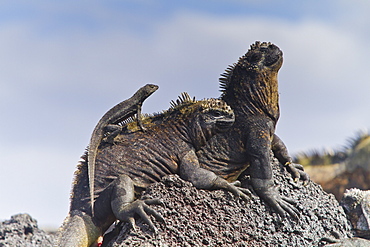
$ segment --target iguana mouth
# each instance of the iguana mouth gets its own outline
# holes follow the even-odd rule
[[[268,50],[268,52],[266,52],[265,57],[265,63],[264,61],[265,66],[270,66],[278,62],[282,57],[282,53],[280,49],[276,46],[272,44],[267,48]]]
[[[234,123],[234,119],[222,119],[224,120],[220,120],[216,122],[217,131],[220,132],[224,132],[228,130]]]

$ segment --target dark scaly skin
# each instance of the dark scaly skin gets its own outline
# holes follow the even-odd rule
[[[149,184],[159,181],[161,177],[170,174],[178,174],[184,179],[193,183],[195,187],[205,189],[226,189],[245,199],[249,198],[234,186],[212,172],[200,167],[196,153],[211,137],[230,128],[234,121],[233,110],[222,101],[213,99],[200,101],[193,100],[185,93],[182,99],[175,103],[171,109],[159,115],[143,119],[143,123],[147,129],[145,133],[139,130],[136,122],[129,123],[115,139],[113,144],[104,142],[97,156],[95,183],[95,203],[94,214],[92,214],[89,198],[89,190],[86,155],[80,164],[76,173],[71,199],[70,213],[59,232],[57,246],[89,246],[100,237],[116,219],[129,222],[134,226],[134,215],[138,214],[153,230],[157,230],[148,216],[153,215],[159,222],[164,220],[156,211],[151,209],[148,205],[161,203],[158,199],[138,200],[138,196]]]
[[[134,116],[136,113],[138,124],[143,132],[144,130],[141,120],[141,110],[143,102],[153,93],[158,89],[158,85],[147,84],[140,88],[133,96],[126,100],[121,102],[112,108],[100,119],[93,132],[90,141],[88,149],[88,163],[89,179],[90,197],[92,208],[94,207],[94,178],[96,157],[98,150],[100,144],[103,139],[104,135],[107,131],[111,132],[107,139],[113,139],[119,133],[121,128],[118,124],[127,119]]]
[[[233,108],[236,120],[232,128],[228,131],[212,138],[197,154],[201,166],[216,173],[216,174],[230,182],[235,181],[247,168],[251,179],[251,183],[255,192],[282,216],[289,214],[293,217],[297,217],[298,211],[292,206],[293,201],[288,198],[279,195],[273,187],[270,151],[272,150],[280,162],[284,164],[295,180],[301,179],[306,183],[308,179],[301,166],[293,163],[283,142],[275,133],[275,129],[279,116],[279,97],[277,76],[283,61],[283,55],[281,50],[273,44],[256,42],[246,54],[240,58],[238,62],[227,69],[220,80],[223,94],[221,98]]]

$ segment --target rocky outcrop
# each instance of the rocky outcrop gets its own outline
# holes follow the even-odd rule
[[[340,203],[343,207],[348,216],[348,217],[357,236],[363,237],[369,239],[370,239],[370,191],[364,191],[357,189],[351,189],[346,191]]]
[[[159,232],[155,234],[138,218],[136,230],[130,229],[126,223],[121,223],[105,236],[103,246],[113,246],[117,247],[130,246],[285,246],[370,246],[369,241],[358,238],[352,238],[353,234],[352,225],[347,219],[343,209],[332,195],[324,192],[320,186],[312,182],[305,186],[295,183],[282,166],[275,161],[273,165],[274,171],[274,182],[280,194],[293,198],[300,213],[298,221],[288,217],[283,219],[278,215],[260,199],[255,196],[246,202],[236,198],[228,192],[221,190],[210,191],[196,189],[192,184],[181,179],[176,175],[164,177],[161,182],[153,184],[144,192],[143,197],[162,198],[164,205],[152,205],[151,207],[163,215],[166,221],[165,226],[154,220]],[[0,223],[0,246],[52,246],[53,235],[48,235],[37,227],[37,222],[26,214],[12,216],[10,220]],[[243,182],[249,184],[246,176]]]
[[[352,169],[347,163],[338,163],[340,164],[324,165],[306,166],[305,171],[309,174],[311,179],[315,182],[321,185],[326,192],[331,193],[335,196],[339,202],[342,198],[344,193],[347,189],[354,188],[359,188],[365,190],[370,189],[370,172],[369,168],[366,168],[357,166]]]
[[[354,237],[355,238],[345,239],[344,239],[336,243],[326,245],[326,247],[370,247],[370,241],[365,239]]]
[[[10,217],[12,219],[0,222],[0,247],[21,246],[34,247],[48,247],[52,246],[53,240],[53,236],[44,232],[38,228],[37,221],[27,214],[18,214]]]
[[[148,188],[142,197],[162,198],[164,204],[151,207],[162,214],[166,221],[166,225],[155,222],[159,229],[158,234],[153,234],[145,224],[139,219],[137,220],[138,226],[136,231],[130,230],[126,224],[118,225],[116,230],[106,236],[103,246],[216,246],[322,246],[326,244],[328,239],[340,239],[352,237],[351,227],[343,210],[333,196],[324,192],[320,186],[310,181],[305,187],[292,181],[290,175],[286,173],[283,167],[275,161],[273,165],[275,174],[274,181],[280,194],[296,199],[296,206],[301,214],[299,220],[294,220],[289,217],[282,219],[257,197],[245,202],[235,198],[228,192],[222,190],[210,191],[196,189],[189,183],[182,180],[176,175],[166,177],[159,183],[154,184]]]
[[[307,153],[299,153],[294,159],[295,162],[303,165],[306,171],[310,176],[313,181],[321,185],[326,192],[334,194],[339,202],[347,189],[354,188],[365,190],[370,190],[370,134],[366,131],[358,132],[358,133],[354,137],[347,140],[347,145],[340,150],[315,151],[311,151]]]

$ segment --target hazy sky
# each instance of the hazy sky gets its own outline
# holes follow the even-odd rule
[[[315,0],[311,1],[281,0],[207,0],[175,1],[171,0],[69,1],[1,1],[0,6],[0,107],[1,111],[0,132],[0,186],[1,190],[0,219],[8,219],[13,214],[27,212],[37,219],[41,226],[59,226],[68,211],[71,184],[75,168],[88,143],[93,128],[102,115],[115,104],[131,96],[138,88],[147,83],[159,84],[160,88],[144,104],[143,111],[149,113],[157,112],[169,107],[169,102],[185,90],[199,99],[219,96],[218,78],[227,66],[237,61],[256,40],[271,41],[284,51],[284,63],[279,75],[281,117],[276,132],[285,142],[292,154],[314,148],[338,148],[357,131],[370,126],[370,83],[370,17],[369,13],[370,2],[366,0]]]

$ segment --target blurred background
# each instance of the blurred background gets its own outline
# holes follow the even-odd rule
[[[284,141],[293,155],[306,150],[339,148],[355,133],[370,126],[369,108],[370,104],[370,61],[370,17],[368,13],[370,2],[366,0],[353,0],[349,1],[327,0],[298,1],[292,0],[197,0],[183,1],[161,0],[85,1],[1,1],[0,6],[0,184],[1,191],[0,219],[9,219],[11,215],[26,212],[38,220],[40,227],[58,227],[68,212],[71,184],[76,166],[88,143],[93,129],[102,115],[117,103],[128,98],[140,87],[147,83],[159,84],[160,89],[144,102],[143,112],[149,113],[158,112],[169,107],[169,102],[185,91],[199,99],[219,96],[218,76],[231,64],[238,60],[256,40],[271,41],[284,51],[284,63],[279,75],[281,117],[276,132]]]

